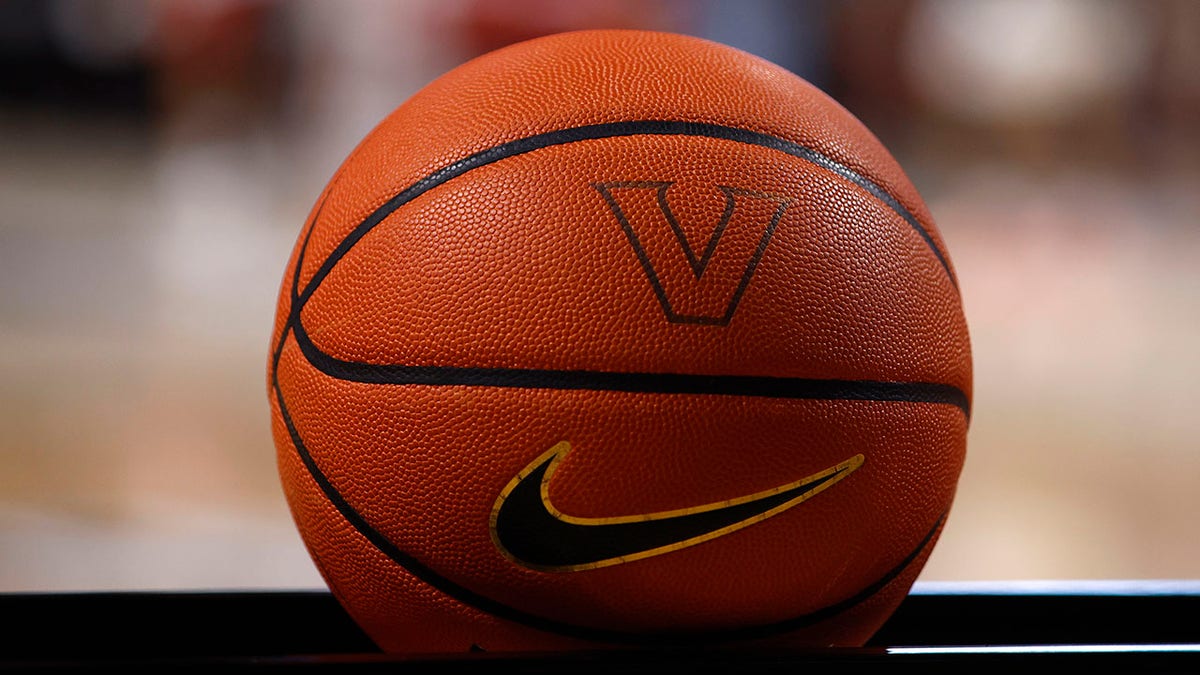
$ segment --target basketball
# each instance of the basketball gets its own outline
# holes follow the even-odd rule
[[[972,383],[970,343],[955,270],[929,210],[893,156],[859,120],[819,89],[781,67],[727,46],[683,35],[636,31],[580,31],[520,42],[469,61],[428,84],[379,123],[350,154],[315,201],[283,275],[266,374],[280,479],[299,533],[325,582],[348,613],[384,651],[407,653],[568,650],[656,646],[856,646],[867,642],[907,595],[947,521],[965,456]]]

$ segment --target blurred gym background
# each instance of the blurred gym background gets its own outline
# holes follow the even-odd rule
[[[703,0],[439,0],[330,2],[250,0],[2,0],[0,21],[0,591],[288,587],[321,585],[290,520],[277,478],[268,420],[265,365],[276,294],[288,254],[311,203],[345,155],[378,120],[426,82],[466,59],[514,41],[578,27],[632,27],[671,30],[715,39],[774,60],[820,86],[865,121],[897,156],[932,208],[960,274],[976,362],[976,397],[967,462],[954,512],[921,580],[1171,579],[1200,577],[1200,355],[1200,4],[1191,0],[929,0],[834,2]]]

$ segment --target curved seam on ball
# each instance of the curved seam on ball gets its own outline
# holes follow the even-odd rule
[[[704,123],[664,120],[643,120],[596,124],[553,131],[510,141],[473,154],[437,170],[401,191],[370,214],[338,244],[307,284],[295,309],[299,311],[338,261],[367,233],[397,209],[433,188],[475,169],[497,161],[536,150],[588,140],[641,135],[663,135],[694,136],[728,140],[772,149],[802,159],[842,177],[863,189],[890,208],[918,233],[943,267],[956,291],[959,287],[948,260],[923,224],[894,197],[880,186],[852,169],[812,149],[794,142],[759,132],[733,127]]]
[[[538,630],[584,640],[625,644],[659,646],[701,644],[718,640],[727,641],[763,638],[800,629],[834,617],[873,596],[902,574],[920,555],[933,540],[946,518],[946,512],[942,513],[928,532],[910,553],[881,577],[846,599],[814,611],[777,622],[727,629],[695,631],[683,633],[669,632],[631,633],[577,625],[522,611],[471,590],[437,573],[403,550],[371,525],[352,507],[320,469],[302,441],[284,402],[281,386],[275,377],[274,388],[281,415],[299,457],[309,473],[330,502],[355,530],[387,557],[419,580],[452,598],[482,612]]]

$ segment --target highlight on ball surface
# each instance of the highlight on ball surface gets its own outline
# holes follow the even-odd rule
[[[932,216],[896,160],[856,118],[817,88],[782,68],[733,48],[689,36],[641,31],[581,31],[540,38],[494,51],[446,73],[399,106],[354,149],[316,200],[283,276],[267,374],[280,478],[298,530],[334,596],[382,649],[395,652],[586,649],[675,644],[862,645],[894,611],[923,567],[949,515],[965,452],[972,384],[970,343],[953,265]]]

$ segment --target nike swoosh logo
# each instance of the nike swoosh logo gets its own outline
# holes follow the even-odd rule
[[[574,571],[600,568],[663,554],[701,543],[744,528],[776,515],[812,497],[844,479],[864,463],[864,455],[858,454],[834,466],[799,480],[747,496],[678,510],[616,517],[584,518],[567,515],[554,507],[549,498],[549,485],[556,470],[572,446],[564,440],[538,457],[512,479],[497,498],[491,513],[490,530],[494,544],[506,557],[525,567],[545,571]]]

